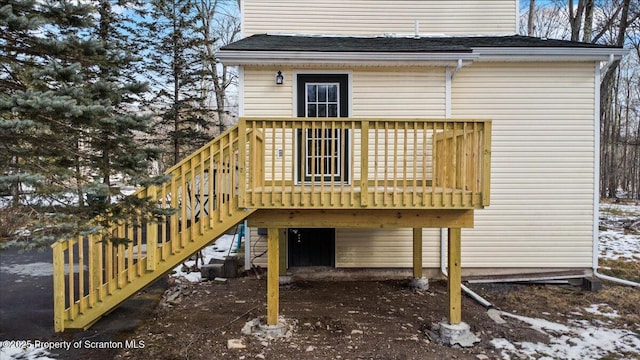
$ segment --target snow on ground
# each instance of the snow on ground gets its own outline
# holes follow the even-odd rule
[[[611,328],[610,321],[595,321],[579,320],[582,314],[579,310],[567,314],[579,319],[570,319],[568,325],[561,324],[538,318],[531,318],[502,312],[502,315],[527,323],[533,329],[549,336],[549,343],[513,342],[503,338],[496,338],[491,341],[492,345],[501,352],[502,359],[519,359],[523,358],[546,359],[599,359],[604,357],[621,358],[640,358],[640,336],[637,332],[621,329]],[[640,221],[640,205],[600,204],[600,227],[599,240],[600,258],[627,261],[640,261],[640,234],[628,229],[629,225]],[[613,320],[621,315],[607,304],[593,304],[581,311]]]
[[[45,348],[37,347],[31,344],[23,347],[21,346],[17,346],[11,342],[7,342],[7,347],[4,343],[0,343],[0,360],[18,359],[23,360],[55,360],[55,358],[49,357],[50,354]]]
[[[526,323],[533,329],[549,336],[549,343],[517,342],[511,342],[503,338],[492,339],[491,343],[496,349],[501,350],[501,356],[505,359],[531,358],[536,359],[574,359],[578,360],[595,359],[600,359],[604,357],[615,356],[614,358],[626,358],[626,356],[640,356],[640,339],[636,333],[628,330],[607,328],[605,323],[596,325],[587,320],[570,320],[569,325],[565,325],[538,318],[533,318],[502,312],[502,315],[513,318]],[[590,307],[584,310],[589,311],[594,309]]]
[[[640,221],[640,205],[600,204],[600,227],[599,240],[600,258],[614,260],[621,259],[627,261],[636,261],[640,260],[640,234],[625,229],[625,225],[627,226]]]
[[[197,265],[208,264],[211,259],[223,260],[228,256],[236,256],[238,247],[238,234],[234,235],[227,235],[225,234],[216,240],[213,245],[206,247],[202,250],[203,263],[199,259]],[[190,260],[177,266],[171,276],[175,278],[184,279],[190,282],[201,282],[201,275],[199,271],[191,272],[193,271],[184,271],[191,268],[195,265],[196,261]]]

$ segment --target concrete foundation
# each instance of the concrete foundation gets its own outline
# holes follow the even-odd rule
[[[450,324],[447,322],[441,322],[439,325],[440,335],[440,339],[442,343],[451,346],[458,345],[462,347],[470,347],[481,340],[473,334],[470,330],[469,325],[463,322],[456,324]]]
[[[243,335],[251,335],[263,340],[270,340],[289,337],[292,335],[293,325],[289,323],[281,316],[277,325],[267,325],[264,317],[260,317],[249,321],[246,323],[241,331]]]
[[[286,275],[280,275],[279,278],[279,285],[282,286],[292,285],[294,281],[292,276]]]
[[[258,326],[258,330],[266,336],[266,337],[275,339],[282,338],[287,336],[288,326],[279,322],[278,324],[274,325],[266,325],[266,324]]]
[[[427,291],[429,288],[429,282],[427,278],[423,277],[421,278],[412,278],[410,281],[410,287],[416,290]]]

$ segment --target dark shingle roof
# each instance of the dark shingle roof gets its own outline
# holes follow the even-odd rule
[[[389,52],[412,53],[435,52],[472,52],[473,48],[501,47],[506,48],[620,48],[618,47],[554,39],[543,39],[518,35],[508,36],[447,37],[355,37],[321,36],[275,35],[257,34],[225,46],[220,50],[253,51],[292,51],[315,52]]]

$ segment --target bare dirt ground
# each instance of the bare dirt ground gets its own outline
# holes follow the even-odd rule
[[[470,348],[456,348],[440,344],[431,329],[446,318],[447,310],[446,281],[431,282],[429,291],[415,291],[409,288],[406,281],[346,282],[298,282],[280,289],[280,312],[293,327],[290,337],[276,340],[264,340],[240,334],[246,322],[266,314],[266,281],[250,277],[241,277],[222,284],[211,282],[172,284],[158,307],[154,316],[132,333],[123,335],[126,339],[144,341],[144,349],[126,349],[119,352],[115,359],[365,359],[502,359],[501,352],[491,344],[491,339],[502,338],[512,341],[549,342],[548,336],[531,328],[528,324],[511,319],[505,324],[498,324],[487,315],[487,310],[469,297],[463,297],[463,319],[482,341]],[[472,289],[490,301],[499,309],[517,314],[566,323],[568,314],[591,305],[605,303],[619,311],[614,326],[636,330],[640,320],[640,290],[606,283],[600,292],[590,292],[574,286],[497,284],[473,285]],[[246,348],[229,350],[227,342],[239,338]],[[598,321],[598,315],[584,313],[583,319]],[[623,354],[610,359],[634,358]]]

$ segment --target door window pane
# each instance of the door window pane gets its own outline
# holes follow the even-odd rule
[[[308,117],[338,117],[340,105],[339,96],[339,83],[307,83],[305,88],[306,90],[306,113]]]

